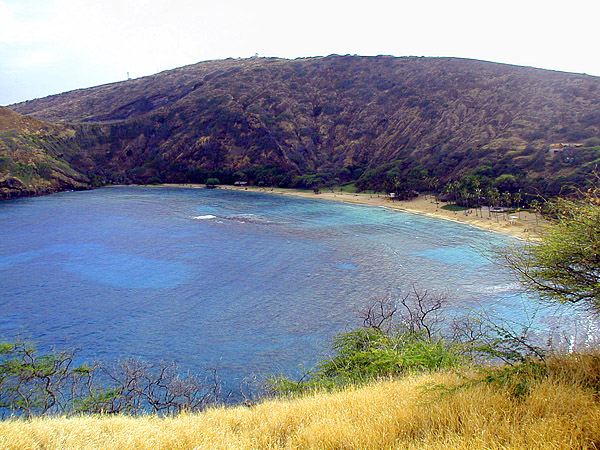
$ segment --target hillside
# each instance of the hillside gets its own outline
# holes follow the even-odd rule
[[[600,406],[597,394],[597,364],[592,357],[579,356],[562,362],[562,368],[555,367],[552,374],[522,372],[523,383],[499,378],[496,383],[467,383],[463,374],[424,374],[408,376],[398,380],[383,380],[361,388],[347,388],[341,392],[313,394],[290,400],[271,400],[248,407],[244,406],[211,409],[199,414],[183,414],[161,418],[154,415],[135,417],[124,415],[104,415],[40,418],[28,420],[13,419],[0,422],[0,448],[4,450],[39,449],[53,450],[90,449],[116,450],[267,449],[362,449],[366,450],[419,449],[423,450],[460,449],[597,449],[600,441]],[[462,383],[463,388],[444,393],[443,386],[450,388]]]
[[[289,60],[270,58],[233,59],[204,62],[138,79],[69,92],[10,106],[14,111],[50,122],[74,124],[76,134],[68,144],[78,152],[69,159],[72,166],[103,182],[203,182],[209,175],[228,183],[242,178],[254,183],[301,187],[361,180],[362,187],[384,188],[385,183],[408,183],[412,188],[424,190],[427,179],[436,178],[444,183],[473,173],[492,182],[503,176],[512,178],[507,189],[557,193],[565,183],[582,183],[600,160],[600,78],[595,77],[456,58],[380,57],[335,56]],[[562,143],[577,144],[549,152],[550,146]]]
[[[7,108],[0,107],[0,199],[33,195],[38,195],[71,189],[81,189],[89,187],[90,183],[88,178],[74,169],[64,160],[68,147],[65,143],[69,141],[75,133],[73,129],[67,126],[47,123],[25,116],[16,113]]]

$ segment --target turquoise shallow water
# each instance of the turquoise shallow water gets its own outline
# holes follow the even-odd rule
[[[63,193],[44,197],[1,202],[0,210],[0,338],[10,339],[18,336],[38,341],[41,348],[72,346],[81,347],[79,359],[110,361],[131,356],[152,360],[175,360],[182,368],[197,371],[216,366],[223,380],[232,389],[251,374],[298,372],[298,364],[310,367],[327,352],[333,334],[354,328],[360,323],[355,313],[373,296],[400,295],[415,286],[448,295],[450,316],[464,310],[481,311],[510,319],[523,320],[534,305],[520,294],[515,280],[480,254],[493,246],[515,243],[512,239],[455,223],[379,208],[235,191],[164,188],[116,187],[91,191]]]

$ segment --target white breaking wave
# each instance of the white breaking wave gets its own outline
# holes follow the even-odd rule
[[[510,292],[519,291],[521,287],[518,283],[514,282],[511,283],[495,285],[482,285],[478,286],[478,291],[492,294],[498,294]]]
[[[196,220],[205,220],[214,219],[217,217],[214,215],[209,215],[211,214],[207,215],[193,216],[192,218]]]

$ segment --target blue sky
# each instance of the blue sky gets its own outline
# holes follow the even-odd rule
[[[347,1],[308,0],[293,2],[265,0],[168,0],[0,0],[0,106],[57,93],[126,79],[128,71],[133,78],[205,60],[258,55],[291,58],[332,54],[446,56],[471,58],[600,76],[597,26],[600,4],[597,0],[543,1],[531,0],[477,1],[473,0]]]

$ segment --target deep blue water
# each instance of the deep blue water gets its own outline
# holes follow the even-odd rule
[[[297,372],[299,364],[310,367],[327,352],[332,335],[355,328],[360,322],[356,313],[371,297],[402,294],[414,286],[449,295],[451,315],[460,310],[482,311],[518,321],[533,304],[519,293],[516,281],[481,254],[491,247],[514,243],[511,239],[456,223],[378,208],[239,191],[168,188],[115,187],[83,192],[73,192],[0,203],[0,340],[17,336],[38,341],[41,348],[76,346],[82,348],[79,359],[109,361],[131,356],[149,360],[175,360],[182,368],[199,371],[214,365],[230,389],[252,374]]]

